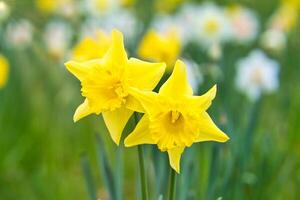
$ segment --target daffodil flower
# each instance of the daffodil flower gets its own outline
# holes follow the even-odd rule
[[[173,73],[170,77],[160,89],[158,93],[147,91],[142,91],[135,89],[131,89],[130,93],[140,101],[145,111],[144,115],[133,131],[125,140],[125,146],[129,147],[131,146],[143,144],[156,144],[161,151],[167,151],[169,156],[170,165],[175,171],[180,172],[180,161],[181,155],[186,147],[190,147],[193,143],[205,141],[210,141],[225,142],[230,138],[216,126],[208,114],[207,111],[216,95],[216,86],[212,87],[208,92],[201,96],[193,96],[193,91],[187,80],[186,65],[181,61],[177,61],[175,65]]]
[[[165,63],[149,63],[133,58],[128,59],[124,46],[122,33],[116,30],[112,30],[112,43],[106,54],[101,59],[95,59],[83,62],[70,61],[65,64],[68,70],[80,80],[82,88],[81,90],[85,100],[77,109],[74,115],[74,120],[75,122],[91,114],[98,114],[102,113],[104,120],[113,140],[117,144],[119,144],[121,134],[128,120],[132,114],[134,109],[138,111],[142,109],[141,105],[129,93],[129,88],[136,88],[142,90],[153,90],[163,75],[165,68]]]
[[[153,30],[149,31],[144,37],[141,42],[138,49],[138,55],[143,58],[155,61],[162,62],[166,62],[168,71],[171,71],[174,64],[180,53],[181,49],[181,42],[179,36],[179,35],[176,29],[170,29],[167,33],[163,34],[161,34]]]

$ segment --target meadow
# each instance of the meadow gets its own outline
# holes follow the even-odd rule
[[[70,60],[85,61],[103,57],[112,42],[112,30],[119,30],[123,35],[127,56],[151,62],[164,62],[167,66],[164,74],[154,90],[158,91],[172,73],[177,58],[186,64],[188,81],[196,96],[204,94],[217,84],[216,96],[207,111],[215,123],[230,139],[223,143],[211,141],[195,142],[183,152],[180,164],[180,173],[176,175],[175,200],[268,199],[300,199],[300,169],[300,28],[299,24],[300,0],[222,0],[218,1],[174,0],[1,0],[0,5],[0,200],[11,200],[24,199],[28,200],[109,199],[117,200],[143,199],[138,147],[143,149],[144,166],[149,199],[169,199],[169,171],[172,171],[167,153],[160,151],[156,144],[146,144],[130,147],[124,147],[124,140],[132,131],[142,114],[131,116],[123,131],[119,145],[115,144],[101,114],[91,114],[74,123],[73,116],[76,109],[84,100],[80,82],[64,64]],[[177,82],[178,90],[174,90],[175,100],[185,82]]]

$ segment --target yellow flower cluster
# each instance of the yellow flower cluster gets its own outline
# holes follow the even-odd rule
[[[4,87],[5,86],[8,79],[9,69],[9,64],[6,58],[2,55],[0,55],[0,89]]]
[[[186,147],[190,147],[194,143],[204,141],[213,141],[224,142],[228,140],[228,136],[219,129],[214,123],[208,114],[207,111],[216,95],[216,85],[205,94],[201,96],[194,96],[192,89],[188,82],[187,77],[186,66],[182,61],[178,60],[170,77],[161,87],[158,93],[152,91],[157,85],[164,73],[166,67],[166,63],[151,63],[139,60],[135,58],[128,58],[124,46],[122,33],[113,29],[109,44],[105,53],[97,55],[91,55],[90,49],[86,47],[87,55],[84,57],[85,48],[78,50],[80,59],[76,59],[65,64],[68,70],[80,80],[82,88],[82,95],[86,99],[77,109],[74,116],[74,122],[91,114],[102,114],[106,125],[114,142],[119,145],[122,132],[131,115],[135,112],[145,113],[131,134],[125,140],[125,146],[129,147],[142,144],[156,144],[161,151],[167,151],[171,167],[179,173],[180,169],[180,161],[181,155]]]

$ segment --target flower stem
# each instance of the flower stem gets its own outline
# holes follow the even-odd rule
[[[170,175],[169,190],[169,195],[168,199],[170,200],[174,200],[175,193],[176,181],[176,172],[172,169],[170,169]]]
[[[142,199],[144,200],[148,200],[147,182],[146,178],[145,169],[143,153],[143,146],[139,145],[138,148],[139,165],[140,171],[141,186],[142,192]]]

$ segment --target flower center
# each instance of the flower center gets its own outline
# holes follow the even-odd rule
[[[218,31],[219,27],[219,23],[218,22],[216,19],[209,19],[206,23],[204,28],[206,33],[211,34],[213,34]]]
[[[171,111],[170,112],[170,116],[172,125],[173,124],[177,122],[175,121],[177,121],[181,118],[179,117],[182,117],[182,115],[179,111],[175,110],[176,111],[173,110]]]
[[[119,80],[117,81],[115,81],[117,82],[113,84],[110,88],[115,94],[118,97],[122,99],[127,96],[128,96],[128,93],[124,87],[124,83],[123,83]]]
[[[252,82],[258,85],[261,85],[263,81],[263,76],[262,71],[258,68],[254,70],[251,77]]]

